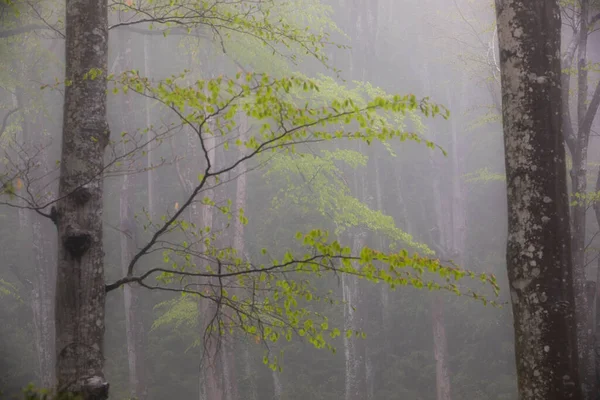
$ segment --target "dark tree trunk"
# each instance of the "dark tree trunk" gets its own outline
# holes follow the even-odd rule
[[[56,222],[58,230],[58,261],[56,291],[56,341],[58,389],[62,392],[79,393],[86,399],[108,399],[108,386],[104,374],[105,291],[102,235],[103,193],[103,157],[109,134],[106,113],[108,30],[106,1],[88,0],[66,0],[66,77],[63,124],[63,134],[58,206]]]
[[[502,88],[504,137],[506,163],[509,227],[507,249],[507,265],[514,319],[515,342],[519,395],[520,400],[537,400],[582,399],[580,376],[577,366],[577,335],[575,321],[575,292],[571,251],[568,200],[566,185],[565,152],[562,139],[560,40],[561,18],[559,1],[496,0]]]

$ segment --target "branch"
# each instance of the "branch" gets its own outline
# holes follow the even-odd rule
[[[591,131],[591,127],[597,112],[600,105],[600,81],[596,87],[593,95],[587,110],[579,128],[580,132],[587,133],[588,138]]]
[[[159,29],[153,30],[141,28],[136,27],[132,25],[127,25],[120,24],[116,25],[109,26],[109,30],[116,29],[125,30],[130,32],[148,36],[166,36],[164,35],[172,36],[170,35],[193,37],[208,38],[208,36],[202,34],[197,30],[191,31],[187,29],[180,28],[176,28],[160,30]]]
[[[0,128],[0,138],[1,138],[6,128],[8,121],[9,117],[20,109],[19,107],[14,108],[16,109],[11,110],[7,113],[3,119],[2,124],[2,125]]]

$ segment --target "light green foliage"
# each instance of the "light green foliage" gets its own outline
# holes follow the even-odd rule
[[[291,2],[276,0],[268,0],[257,2],[242,2],[235,0],[207,1],[172,0],[164,1],[147,0],[139,2],[112,1],[109,5],[114,12],[127,11],[135,13],[134,20],[152,20],[151,29],[159,26],[167,36],[171,28],[185,28],[190,34],[198,28],[201,35],[216,34],[216,38],[223,46],[241,37],[249,38],[264,47],[272,54],[286,57],[293,61],[297,60],[299,54],[306,54],[324,63],[328,60],[324,48],[329,43],[329,32],[327,28],[332,26],[325,13],[327,9],[316,0],[304,0],[300,2]],[[310,6],[313,12],[303,14],[294,13],[302,6]],[[310,29],[305,22],[314,22],[315,29]]]
[[[317,229],[295,235],[304,253],[285,252],[280,260],[272,258],[265,248],[262,256],[270,262],[258,263],[243,258],[230,248],[222,248],[217,245],[218,233],[183,220],[183,212],[201,189],[219,180],[220,175],[233,169],[243,161],[264,153],[271,153],[281,172],[289,172],[294,168],[312,176],[321,192],[316,202],[322,214],[331,213],[339,231],[360,224],[429,254],[425,246],[417,243],[407,234],[396,228],[391,218],[370,209],[352,197],[340,180],[336,162],[342,161],[351,166],[363,165],[367,159],[353,151],[322,152],[320,157],[296,154],[295,145],[347,138],[366,142],[400,140],[424,141],[420,134],[406,131],[401,123],[407,114],[438,115],[443,109],[425,99],[418,101],[414,95],[387,95],[367,85],[360,87],[372,98],[366,101],[359,91],[344,97],[344,89],[325,79],[324,88],[329,91],[320,96],[321,86],[312,80],[296,76],[275,79],[263,74],[239,74],[234,79],[222,78],[190,82],[185,73],[155,85],[134,71],[110,79],[115,91],[133,91],[156,100],[172,111],[195,132],[207,161],[206,137],[213,136],[224,146],[234,145],[243,149],[245,155],[229,165],[206,165],[191,196],[173,216],[163,218],[163,223],[153,228],[159,234],[179,230],[191,239],[163,251],[163,260],[168,268],[154,268],[139,278],[141,282],[151,276],[157,277],[159,284],[184,294],[183,298],[170,305],[171,311],[158,320],[155,327],[169,323],[192,325],[197,319],[188,295],[199,296],[218,305],[207,333],[221,335],[239,330],[264,342],[276,342],[283,338],[290,340],[295,335],[305,338],[316,347],[334,349],[331,341],[341,334],[338,328],[330,327],[326,316],[314,311],[310,304],[315,302],[338,303],[332,292],[321,293],[313,285],[314,279],[343,273],[355,275],[374,283],[383,282],[393,288],[406,285],[433,290],[448,290],[488,302],[487,298],[478,291],[457,286],[464,277],[479,281],[498,292],[494,277],[440,264],[438,260],[405,251],[384,253],[365,247],[357,254],[329,237],[328,232]],[[248,117],[255,128],[244,141],[235,136],[236,116],[241,113]],[[284,194],[299,204],[310,205],[300,187]],[[220,212],[231,218],[231,202],[218,206]],[[213,199],[205,198],[202,203],[208,207],[217,207]],[[272,368],[278,367],[276,358],[265,358]],[[282,157],[291,157],[295,162],[284,162]],[[330,185],[332,176],[338,183]],[[359,331],[345,333],[363,335]]]
[[[392,139],[422,141],[422,137],[416,133],[407,132],[390,121],[389,113],[404,115],[408,112],[418,111],[424,115],[433,117],[441,113],[441,107],[425,99],[419,100],[413,95],[378,96],[363,104],[358,104],[353,98],[335,99],[328,104],[314,107],[307,100],[300,106],[301,92],[319,92],[319,86],[312,80],[296,76],[276,79],[263,74],[245,74],[245,83],[240,83],[241,74],[234,79],[220,77],[208,80],[199,80],[190,85],[185,83],[186,73],[166,79],[153,87],[149,80],[132,71],[112,80],[114,92],[131,90],[159,101],[177,114],[183,123],[191,126],[206,135],[224,136],[231,132],[236,125],[234,118],[239,112],[262,124],[258,127],[259,133],[251,136],[243,142],[238,139],[232,143],[252,151],[248,158],[265,151],[285,148],[293,151],[293,144],[330,140],[336,138],[359,139],[369,143],[374,140],[387,141]],[[434,147],[434,143],[426,141],[428,146]],[[213,117],[214,124],[207,123]]]
[[[341,161],[354,168],[366,165],[366,156],[352,150],[337,150],[335,151],[323,151],[318,155],[307,154],[291,155],[278,155],[271,160],[270,171],[266,174],[267,178],[279,175],[281,179],[287,180],[287,185],[280,189],[278,194],[273,200],[274,211],[291,204],[294,207],[298,207],[306,213],[315,211],[331,221],[336,227],[335,234],[340,235],[349,228],[363,226],[372,232],[384,235],[394,244],[401,244],[422,252],[425,256],[434,254],[425,244],[415,242],[411,235],[396,227],[393,218],[382,213],[371,209],[365,204],[352,195],[343,175],[343,170],[336,165],[336,161]]]
[[[20,302],[22,301],[20,297],[19,292],[17,286],[5,280],[0,278],[0,298],[7,296],[9,296],[16,300]]]

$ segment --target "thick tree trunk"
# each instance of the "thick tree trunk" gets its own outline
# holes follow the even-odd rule
[[[62,392],[79,393],[86,399],[108,399],[108,386],[104,374],[105,291],[104,272],[104,255],[102,239],[103,193],[103,157],[109,134],[106,118],[107,64],[108,44],[107,1],[85,0],[66,0],[66,79],[64,108],[62,152],[59,186],[59,198],[56,222],[58,233],[58,261],[55,310],[56,318],[56,340],[58,389]],[[84,75],[91,72],[93,77]]]
[[[562,141],[562,132],[560,42],[561,18],[559,1],[496,0],[497,21],[500,53],[509,225],[507,249],[507,265],[514,319],[519,398],[523,400],[582,399],[580,375],[577,366],[577,335],[575,321],[575,289],[572,264],[564,147]]]

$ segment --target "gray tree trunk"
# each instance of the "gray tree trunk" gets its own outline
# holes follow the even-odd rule
[[[124,289],[124,300],[129,379],[129,393],[135,400],[146,400],[147,394],[144,366],[144,329],[141,315],[139,293],[140,287],[136,284],[125,284]],[[120,193],[120,220],[121,242],[121,263],[123,275],[127,275],[127,270],[130,262],[137,251],[136,242],[136,228],[132,210],[133,187],[131,177],[126,174],[123,179],[122,187]]]
[[[577,335],[575,321],[575,290],[571,252],[568,200],[566,184],[565,152],[562,141],[561,78],[560,50],[561,17],[559,1],[496,0],[497,23],[499,40],[508,205],[508,224],[507,265],[513,311],[519,400],[537,400],[582,399],[580,375],[577,366]]]
[[[224,400],[224,393],[221,378],[222,366],[220,362],[218,352],[223,350],[218,347],[219,338],[218,325],[214,326],[212,332],[205,333],[217,310],[214,302],[206,299],[200,299],[199,304],[199,314],[201,321],[201,329],[200,333],[204,335],[204,349],[202,359],[201,384],[201,399],[208,400]],[[207,205],[200,206],[201,216],[201,220],[198,226],[203,227],[213,228],[214,220],[214,211],[212,207]],[[203,139],[211,165],[216,168],[215,140],[214,136],[206,135]],[[205,196],[214,200],[214,190],[211,189],[206,191]],[[206,289],[210,291],[215,289]]]
[[[344,336],[345,372],[345,400],[362,400],[366,399],[366,378],[364,350],[366,344],[359,342],[363,339],[357,338],[354,334],[350,337]],[[362,331],[364,327],[360,313],[361,307],[360,284],[356,276],[345,274],[342,277],[342,294],[344,305],[344,330]],[[366,234],[362,232],[358,232],[353,235],[353,252],[358,253],[364,247]]]
[[[105,0],[66,0],[66,79],[68,83],[65,87],[62,148],[57,214],[55,219],[58,231],[58,259],[55,312],[56,318],[56,370],[59,392],[79,393],[86,399],[108,399],[108,385],[104,375],[105,288],[104,273],[104,255],[102,239],[103,191],[103,157],[109,134],[106,111],[108,37],[107,4]],[[93,78],[83,76],[91,71],[101,73]]]
[[[150,218],[153,218],[155,212],[154,183],[155,174],[153,169],[154,155],[153,142],[151,142],[154,138],[154,134],[151,128],[152,123],[150,110],[151,106],[151,102],[150,98],[146,97],[145,102],[145,128],[148,129],[147,137],[148,145],[146,150],[147,160],[147,196],[148,214]],[[146,34],[143,39],[144,61],[144,73],[147,78],[151,80],[150,55],[150,37]]]
[[[27,244],[23,250],[25,255],[29,254],[29,250],[33,248],[32,258],[24,257],[27,261],[33,264],[34,280],[22,282],[31,290],[31,304],[33,319],[36,354],[39,368],[37,372],[40,388],[52,388],[55,384],[55,358],[54,343],[55,337],[54,314],[54,294],[55,264],[52,239],[55,238],[56,233],[45,224],[46,218],[31,210],[22,207],[18,212],[21,236],[21,240]],[[21,138],[23,146],[28,147],[34,145],[40,146],[44,145],[43,135],[36,135],[32,138],[31,133],[43,131],[42,127],[38,125],[31,128],[30,116],[25,113],[26,107],[23,90],[16,87],[14,99],[14,105],[21,110],[22,115],[21,130]],[[48,161],[46,152],[41,152],[39,176],[46,176],[49,169]],[[20,188],[21,195],[26,196],[25,188]],[[47,184],[47,179],[42,183]],[[26,188],[31,190],[36,188]]]
[[[124,297],[125,319],[128,361],[129,391],[131,397],[137,400],[144,400],[148,397],[145,377],[145,338],[144,325],[142,320],[139,294],[141,287],[137,284],[133,283],[124,285]],[[133,174],[124,174],[120,195],[121,265],[123,276],[127,275],[129,264],[137,252],[136,224],[133,209],[136,166],[132,162],[129,168]],[[122,113],[121,118],[123,131],[132,133],[136,131],[135,123],[132,93],[122,93]],[[122,66],[123,70],[127,71],[133,68],[132,34],[124,30],[119,37],[121,50]]]

